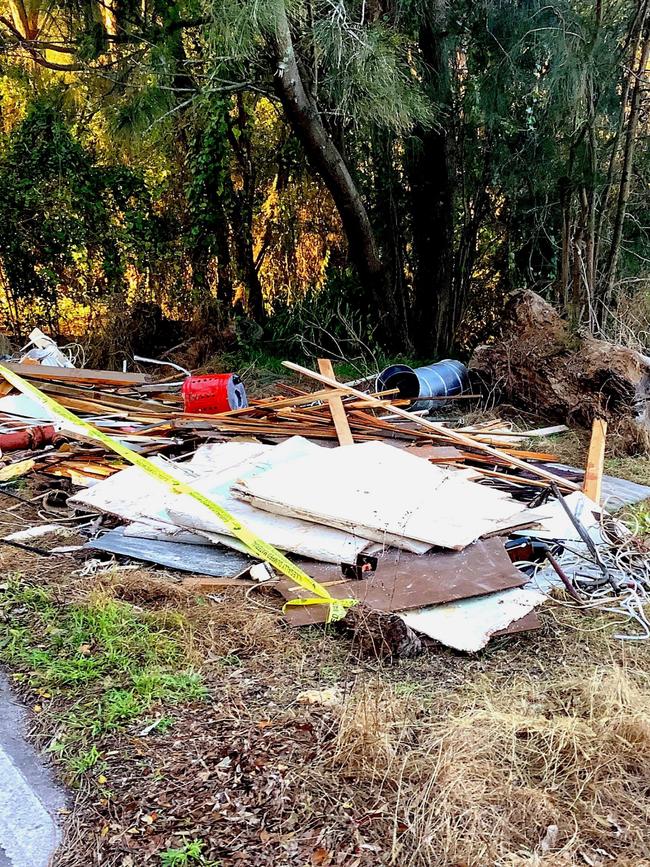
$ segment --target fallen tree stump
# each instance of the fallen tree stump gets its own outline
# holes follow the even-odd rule
[[[473,377],[499,398],[519,407],[538,412],[546,418],[589,427],[595,417],[610,421],[613,433],[626,442],[623,450],[630,452],[646,451],[650,444],[650,358],[632,349],[571,332],[568,324],[548,302],[532,291],[522,291],[513,295],[506,306],[502,340],[476,348],[469,366]]]

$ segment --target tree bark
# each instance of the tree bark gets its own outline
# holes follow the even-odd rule
[[[599,202],[599,212],[596,225],[594,257],[597,269],[599,261],[603,227],[612,188],[614,184],[614,176],[618,155],[620,142],[624,130],[627,105],[633,76],[627,71],[622,80],[619,118],[611,149],[606,180]],[[625,57],[625,51],[631,44],[630,55],[630,64],[633,64],[640,47],[643,31],[643,25],[648,12],[649,0],[642,0],[634,16],[630,29],[629,37],[622,54],[622,66],[626,68]]]
[[[289,123],[304,149],[310,163],[323,180],[334,200],[347,239],[350,258],[357,270],[362,287],[374,306],[378,317],[385,313],[395,316],[396,312],[370,220],[359,191],[343,158],[325,127],[316,105],[307,93],[298,65],[284,3],[279,3],[279,8],[273,48],[276,62],[275,88]]]
[[[611,295],[615,281],[624,223],[630,193],[638,126],[648,60],[650,56],[650,12],[646,9],[640,53],[638,64],[631,74],[635,76],[627,128],[618,198],[612,238],[606,268],[605,305]]]
[[[414,290],[411,327],[416,353],[423,358],[437,358],[450,352],[461,312],[456,304],[454,273],[454,175],[451,144],[445,127],[443,123],[433,129],[417,129],[411,141],[409,164],[409,174],[413,228],[414,274],[413,280]],[[446,52],[442,36],[434,32],[431,24],[427,23],[420,28],[419,44],[422,57],[428,68],[431,77],[429,88],[434,99],[451,110],[452,98],[448,75]]]
[[[238,162],[241,175],[241,189],[232,192],[234,203],[232,218],[234,228],[236,257],[240,277],[246,288],[248,313],[257,323],[262,323],[266,317],[263,290],[255,260],[253,229],[254,201],[256,184],[249,119],[243,95],[237,94],[237,112],[235,116],[228,115],[227,119],[229,140]]]

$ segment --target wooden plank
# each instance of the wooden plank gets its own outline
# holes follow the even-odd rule
[[[484,452],[505,461],[509,464],[530,472],[547,481],[551,481],[566,489],[575,490],[580,489],[577,485],[565,479],[558,477],[542,468],[501,452],[466,435],[419,416],[415,416],[399,407],[391,407],[392,412],[414,424],[443,436],[447,439]],[[337,381],[291,362],[284,361],[283,365],[293,371],[309,377],[334,388],[342,387]],[[362,399],[369,400],[375,405],[382,408],[386,408],[386,402],[378,398],[374,398],[349,386],[346,391],[350,394]]]
[[[601,500],[606,435],[607,431],[607,421],[595,418],[592,424],[592,432],[587,461],[583,484],[583,493],[599,505]]]
[[[47,393],[79,400],[87,400],[105,407],[109,406],[113,409],[120,408],[142,410],[148,413],[160,412],[167,414],[177,414],[181,411],[167,404],[151,400],[128,398],[113,392],[109,392],[87,387],[82,388],[65,386],[57,383],[43,382],[40,386],[41,390]]]
[[[3,362],[7,368],[29,380],[51,380],[82,383],[93,383],[117,386],[143,384],[151,381],[149,376],[137,373],[126,373],[118,371],[114,371],[74,368],[66,368],[33,364],[26,364],[11,362]]]
[[[332,419],[334,423],[339,443],[342,446],[354,444],[354,440],[343,404],[342,399],[338,394],[327,398]],[[335,375],[331,360],[320,358],[318,362],[320,373],[336,381]]]

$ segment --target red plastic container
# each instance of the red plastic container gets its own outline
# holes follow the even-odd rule
[[[183,383],[182,390],[185,412],[191,414],[215,414],[249,406],[244,386],[239,377],[234,374],[211,374],[213,375],[189,376]]]

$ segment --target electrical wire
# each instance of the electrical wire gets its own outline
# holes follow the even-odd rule
[[[650,621],[645,609],[650,603],[650,553],[642,540],[638,521],[635,516],[631,516],[633,527],[602,511],[600,518],[600,541],[593,540],[598,554],[596,558],[583,543],[570,544],[562,541],[563,553],[556,558],[569,577],[577,592],[584,599],[579,609],[616,615],[621,618],[620,626],[626,629],[615,634],[616,639],[624,641],[646,641],[650,639]],[[515,566],[530,575],[530,585],[549,598],[548,579],[552,587],[558,586],[555,577],[549,574],[550,567],[543,562],[519,561]],[[605,566],[617,585],[617,593],[603,577],[601,565]],[[567,608],[577,608],[576,602],[553,598],[554,603]],[[542,579],[547,583],[542,587]]]

